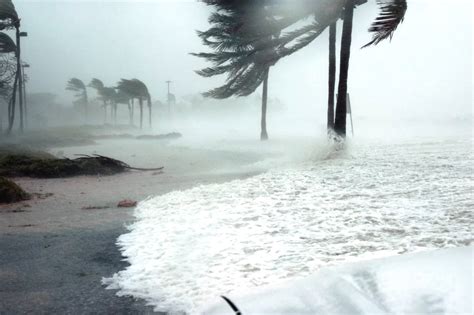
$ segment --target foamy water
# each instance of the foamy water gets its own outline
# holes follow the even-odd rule
[[[120,289],[119,293],[145,299],[159,310],[192,313],[202,304],[218,295],[235,290],[263,285],[313,273],[323,266],[330,265],[377,256],[385,256],[436,248],[469,245],[472,239],[473,207],[473,172],[471,138],[460,140],[402,142],[390,145],[379,143],[354,144],[342,151],[321,150],[317,157],[296,166],[270,171],[248,179],[198,187],[184,191],[177,191],[141,202],[135,212],[137,221],[130,228],[130,232],[120,237],[118,243],[131,266],[104,281],[112,288]]]

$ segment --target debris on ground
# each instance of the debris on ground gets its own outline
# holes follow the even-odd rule
[[[126,208],[135,207],[137,205],[137,201],[135,201],[126,199],[121,201],[120,201],[117,206],[117,207]]]
[[[149,171],[158,171],[163,169],[163,167],[155,168],[134,168],[123,162],[112,158],[95,154],[91,156],[87,155],[81,155],[77,159],[59,158],[51,156],[43,156],[39,157],[35,155],[8,153],[4,155],[0,155],[0,176],[23,176],[39,178],[54,178],[69,177],[81,175],[112,175],[130,170]]]
[[[80,209],[85,210],[97,210],[108,209],[111,207],[105,206],[86,206],[88,207],[83,207]]]

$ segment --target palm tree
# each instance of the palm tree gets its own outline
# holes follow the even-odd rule
[[[334,129],[334,102],[335,94],[336,72],[336,40],[337,26],[337,22],[333,22],[330,26],[329,33],[329,63],[328,86],[328,100],[327,123],[327,127],[328,133],[332,133]]]
[[[107,119],[107,99],[105,95],[104,90],[105,87],[102,81],[94,77],[88,85],[90,87],[96,90],[98,97],[103,103],[104,113],[104,123],[106,123]]]
[[[5,96],[10,95],[8,102],[8,126],[7,133],[10,133],[13,127],[15,115],[16,96],[17,92],[19,76],[17,69],[16,60],[14,66],[8,58],[2,60],[2,83],[1,81],[2,94]],[[16,53],[17,49],[15,43],[9,36],[4,33],[0,32],[0,53],[4,55],[12,53]],[[10,89],[10,84],[12,86]]]
[[[130,79],[132,80],[125,79],[121,79],[117,84],[117,90],[124,95],[128,95],[133,103],[133,99],[137,99],[139,103],[140,113],[140,128],[144,127],[143,126],[143,101],[146,100],[148,105],[149,113],[149,122],[150,128],[152,125],[152,108],[151,97],[147,87],[143,82],[137,79]]]
[[[111,106],[111,117],[113,121],[115,125],[117,121],[117,104],[116,99],[117,99],[116,95],[117,93],[114,88],[110,87],[104,87],[101,91],[104,100],[108,101],[110,106]]]
[[[280,34],[270,34],[269,29],[273,28],[277,22],[271,11],[266,8],[264,1],[242,0],[238,1],[218,0],[203,0],[206,4],[216,6],[216,11],[209,18],[210,27],[207,31],[198,33],[204,44],[214,49],[215,53],[199,53],[194,55],[211,61],[214,65],[196,72],[201,76],[210,77],[227,73],[228,77],[224,85],[203,94],[206,96],[221,99],[233,96],[247,96],[254,92],[262,83],[261,129],[260,140],[268,140],[267,123],[266,119],[268,92],[269,70],[273,64],[271,60],[261,64],[257,61],[265,58],[264,54],[270,54],[274,51],[265,51],[264,53],[254,54],[255,50],[261,45],[261,41],[276,40]]]
[[[133,105],[131,96],[126,93],[123,91],[117,88],[116,90],[114,102],[116,104],[126,104],[128,108],[129,114],[129,124],[133,126]]]
[[[338,90],[338,98],[336,106],[335,130],[341,137],[345,137],[346,98],[351,42],[353,10],[355,6],[363,4],[368,0],[322,0],[302,1],[296,9],[291,1],[258,1],[274,16],[278,17],[270,27],[249,37],[241,36],[242,30],[251,29],[255,22],[251,19],[242,19],[239,25],[233,25],[231,36],[227,33],[217,34],[209,40],[212,45],[222,38],[225,45],[229,43],[226,37],[239,36],[240,46],[248,49],[248,53],[245,58],[238,59],[239,52],[230,52],[219,59],[209,53],[209,58],[217,64],[216,70],[222,73],[233,73],[234,78],[232,82],[246,81],[247,86],[258,86],[264,79],[263,71],[266,65],[273,65],[281,59],[290,55],[308,45],[342,16],[344,20],[341,48],[340,72]],[[375,34],[373,40],[365,46],[376,44],[385,39],[391,38],[398,25],[403,21],[407,6],[406,0],[376,0],[382,11],[369,31]],[[244,0],[203,0],[212,5],[218,4],[222,6],[221,10],[231,6],[243,6]],[[331,94],[332,83],[329,83],[328,118],[328,125],[332,124],[331,112],[333,111],[332,107]],[[236,60],[245,65],[243,66],[235,67]],[[226,46],[218,44],[217,48]]]
[[[88,99],[87,90],[85,84],[80,79],[76,78],[71,78],[67,83],[66,90],[77,92],[75,95],[77,98],[74,102],[74,104],[84,108],[85,119],[87,122],[88,114]]]
[[[11,132],[13,126],[15,114],[16,94],[18,89],[19,100],[20,120],[20,131],[23,132],[24,124],[23,101],[23,93],[22,88],[23,88],[21,67],[20,30],[20,21],[14,5],[11,0],[2,0],[0,3],[0,31],[6,30],[14,28],[16,31],[16,42],[15,53],[17,64],[16,77],[13,90],[12,97],[9,103],[9,125],[7,133]],[[11,41],[9,41],[3,36],[3,39],[8,41],[8,42],[7,46],[11,46]]]
[[[334,129],[337,134],[342,137],[346,137],[347,98],[347,83],[348,79],[350,55],[352,36],[353,12],[356,5],[366,2],[366,0],[359,1],[357,0],[346,0],[343,12],[344,20],[342,33],[340,59],[340,72]],[[379,16],[368,31],[375,33],[372,41],[362,47],[367,47],[371,45],[375,45],[388,38],[392,37],[399,24],[403,21],[407,8],[407,4],[406,0],[391,0],[389,2],[378,0],[377,1],[381,8],[381,12]]]

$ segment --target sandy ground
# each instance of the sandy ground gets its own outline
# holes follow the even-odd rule
[[[115,244],[116,238],[126,231],[125,224],[132,221],[133,209],[117,208],[117,203],[123,199],[139,200],[176,190],[186,189],[201,184],[221,182],[253,175],[260,172],[260,168],[251,167],[262,157],[248,153],[239,153],[221,150],[192,149],[170,145],[163,141],[127,140],[106,140],[94,145],[49,150],[55,154],[71,157],[75,154],[101,154],[116,158],[138,167],[165,167],[164,172],[145,172],[133,171],[113,176],[102,177],[86,176],[62,179],[44,179],[14,178],[16,182],[28,192],[35,194],[32,200],[7,206],[0,206],[0,314],[44,313],[67,314],[110,314],[151,313],[151,308],[129,297],[117,297],[113,291],[105,290],[100,280],[122,269],[125,265]]]

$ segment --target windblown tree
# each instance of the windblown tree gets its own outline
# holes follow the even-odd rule
[[[18,78],[19,74],[17,70],[16,59],[12,59],[11,55],[16,53],[16,45],[10,37],[4,33],[0,33],[0,53],[2,56],[0,67],[0,93],[2,97],[8,105],[8,117],[7,115],[8,126],[7,133],[10,133],[13,127],[15,116],[15,111],[16,99],[18,84]]]
[[[121,79],[117,84],[117,90],[123,95],[128,95],[132,101],[136,98],[138,100],[140,112],[140,128],[144,127],[143,126],[143,102],[147,100],[147,104],[149,111],[149,122],[150,128],[152,125],[152,108],[151,97],[147,87],[143,82],[137,79],[130,79],[132,80],[125,79]]]
[[[73,102],[74,106],[84,110],[85,119],[87,122],[88,116],[88,100],[87,89],[84,83],[80,79],[76,78],[73,78],[68,81],[66,88],[66,90],[76,92],[75,96],[76,100]]]
[[[129,124],[133,126],[133,107],[132,100],[131,96],[119,89],[116,89],[116,92],[114,97],[114,101],[116,105],[120,104],[124,104],[127,105],[128,110],[129,114]]]
[[[20,39],[21,35],[20,30],[20,21],[14,5],[11,0],[0,0],[0,31],[15,29],[16,33],[16,42],[14,51],[16,59],[16,72],[11,99],[9,102],[9,124],[7,133],[10,133],[13,127],[15,117],[16,95],[18,92],[19,100],[20,122],[20,131],[23,132],[24,124],[23,90],[23,82],[21,64],[21,50]],[[3,48],[11,52],[6,46],[13,48],[11,39],[4,37],[8,35],[2,33],[2,40],[5,42],[9,42]]]
[[[351,46],[353,13],[355,6],[365,3],[367,0],[307,0],[293,1],[268,0],[259,2],[274,18],[272,25],[262,31],[248,34],[248,30],[253,28],[260,22],[249,19],[243,19],[240,24],[232,24],[228,26],[229,34],[224,32],[223,37],[239,37],[240,45],[246,49],[246,59],[240,59],[240,65],[236,67],[236,59],[240,56],[240,51],[226,53],[224,58],[214,60],[222,73],[234,74],[231,84],[245,81],[247,86],[259,86],[264,79],[264,70],[269,65],[273,65],[281,59],[288,56],[310,44],[315,39],[340,18],[344,19],[342,34],[339,80],[334,129],[339,136],[345,137],[346,131],[346,118],[347,110],[346,106],[347,84]],[[369,31],[374,33],[374,39],[367,45],[376,44],[392,36],[397,27],[403,20],[407,5],[405,0],[376,0],[381,9],[381,13]],[[246,1],[232,0],[210,0],[205,2],[216,6],[221,11],[232,6],[239,6]],[[329,83],[329,99],[328,104],[331,108],[331,83]],[[328,121],[332,121],[331,114],[332,109],[328,107]],[[331,73],[335,73],[335,60],[332,68]],[[334,36],[329,36],[335,40],[335,28],[333,28]]]
[[[102,91],[104,99],[108,102],[111,108],[111,117],[115,125],[117,121],[117,93],[115,89],[111,87],[104,87]]]
[[[107,110],[108,100],[106,96],[105,90],[105,87],[102,81],[94,77],[88,85],[90,87],[96,90],[97,95],[99,100],[103,102],[104,114],[104,124],[107,120]]]
[[[261,37],[270,40],[279,38],[279,33],[271,34],[268,29],[273,27],[276,22],[275,18],[265,5],[268,1],[241,0],[237,1],[217,0],[203,0],[206,4],[216,6],[216,11],[209,17],[210,28],[206,31],[198,33],[204,44],[215,50],[213,53],[199,53],[194,55],[211,61],[213,65],[197,72],[201,76],[210,77],[227,73],[227,79],[224,85],[206,92],[203,96],[222,99],[234,96],[247,96],[254,92],[262,82],[261,131],[260,140],[268,140],[266,113],[267,109],[269,71],[273,63],[267,63],[255,62],[254,58],[263,58],[262,54],[253,54],[254,50],[259,48],[260,42],[253,39]],[[246,79],[247,74],[257,75],[257,78],[250,80]]]

